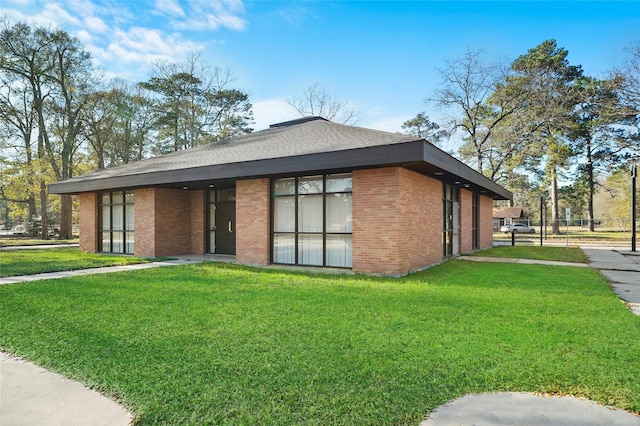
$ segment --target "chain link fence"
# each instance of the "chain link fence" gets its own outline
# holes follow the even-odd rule
[[[589,228],[589,219],[572,219],[567,222],[564,218],[556,221],[557,225],[555,234],[551,220],[547,221],[541,229],[539,221],[521,220],[513,223],[522,223],[534,228],[535,234],[516,233],[514,237],[515,243],[527,243],[540,244],[541,230],[543,246],[545,243],[554,244],[568,242],[573,245],[582,244],[608,244],[618,245],[631,244],[632,232],[632,222],[631,217],[594,219],[592,232]],[[510,232],[500,232],[499,228],[494,227],[494,242],[512,242],[512,236]],[[636,220],[636,235],[640,234],[640,220]]]

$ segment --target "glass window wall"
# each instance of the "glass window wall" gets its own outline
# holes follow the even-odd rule
[[[350,268],[352,264],[352,174],[333,174],[277,179],[272,182],[273,196],[273,242],[272,259],[274,263],[341,267]]]
[[[100,208],[101,252],[110,253],[118,253],[133,254],[135,238],[134,234],[135,226],[134,195],[132,191],[119,191],[113,192],[103,193],[100,198]]]

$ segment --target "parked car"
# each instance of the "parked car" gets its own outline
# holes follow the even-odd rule
[[[518,223],[514,224],[505,225],[500,228],[500,232],[507,233],[505,234],[512,233],[526,233],[533,234],[536,232],[534,228],[525,224]]]

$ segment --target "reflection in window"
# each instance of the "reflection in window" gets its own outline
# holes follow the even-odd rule
[[[274,263],[343,267],[348,268],[352,267],[352,179],[350,174],[330,175],[279,179],[272,181],[273,201],[273,253],[272,258]]]
[[[134,232],[135,228],[134,195],[132,191],[120,191],[114,192],[103,193],[100,198],[100,208],[101,252],[110,253],[119,253],[134,254]]]

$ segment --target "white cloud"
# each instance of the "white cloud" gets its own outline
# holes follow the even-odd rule
[[[70,13],[65,9],[58,3],[50,2],[52,3],[46,3],[43,11],[40,15],[45,19],[53,21],[64,28],[64,24],[70,24],[74,26],[78,26],[82,23],[78,18]]]
[[[284,98],[271,98],[252,102],[256,130],[261,130],[269,127],[269,125],[294,119],[299,118],[297,113],[287,102]]]
[[[205,0],[192,0],[185,3],[187,9],[186,14],[181,15],[171,20],[171,24],[174,28],[182,30],[200,31],[213,30],[224,28],[236,31],[241,31],[246,28],[247,22],[240,16],[244,14],[244,6],[241,0],[221,0],[217,1]],[[163,2],[172,0],[157,0]],[[181,17],[185,17],[185,19],[178,19]]]
[[[88,31],[84,30],[80,30],[76,33],[76,37],[84,44],[89,45],[93,43],[93,38],[91,34]]]
[[[104,33],[108,30],[108,26],[104,22],[103,20],[97,17],[93,16],[88,16],[90,17],[85,18],[85,23],[88,30],[94,33]]]
[[[107,48],[107,57],[111,57],[112,59],[132,63],[149,63],[161,60],[173,60],[189,52],[200,50],[204,47],[194,42],[182,40],[179,35],[173,35],[165,36],[160,30],[137,27],[134,27],[126,31],[119,29],[115,30],[113,39]]]
[[[34,0],[4,0],[5,2],[10,4],[14,4],[18,6],[25,7],[30,5],[33,4]]]
[[[161,14],[167,15],[169,16],[184,17],[185,13],[176,0],[156,0],[155,6],[155,10]]]

